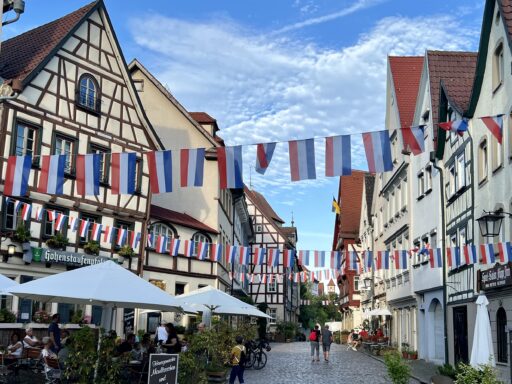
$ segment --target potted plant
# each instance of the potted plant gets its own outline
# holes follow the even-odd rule
[[[410,350],[409,353],[409,358],[413,360],[416,360],[418,356],[418,352],[415,350]]]
[[[97,241],[91,240],[89,240],[83,247],[85,253],[93,255],[98,255],[100,250],[100,245]]]
[[[33,316],[33,321],[36,323],[40,323],[47,324],[51,322],[51,318],[49,314],[46,311],[42,310],[38,310],[40,311],[36,311]]]
[[[389,352],[385,354],[385,363],[387,370],[388,375],[391,380],[392,384],[405,384],[409,383],[410,377],[410,366],[402,359],[398,353],[394,352]]]
[[[409,351],[409,344],[407,343],[402,343],[402,347],[401,352],[402,350],[402,356],[404,359],[408,359]]]
[[[31,238],[31,232],[22,224],[21,224],[17,226],[16,230],[13,234],[13,240],[22,244],[26,243],[30,243],[29,242]]]
[[[133,249],[129,244],[125,244],[119,249],[118,254],[118,261],[119,263],[123,263],[125,259],[126,258],[130,259],[131,257],[135,256],[135,253]]]
[[[47,246],[53,249],[57,249],[64,250],[68,244],[69,242],[68,238],[67,238],[60,232],[56,232],[53,236],[46,240],[46,242]]]

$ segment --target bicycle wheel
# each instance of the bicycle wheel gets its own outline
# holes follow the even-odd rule
[[[253,366],[255,370],[259,370],[265,367],[267,360],[267,355],[265,354],[266,353],[262,351],[256,355],[256,358]]]
[[[244,365],[245,368],[247,369],[252,368],[255,362],[256,358],[256,354],[252,351],[248,350],[246,354],[246,359]]]

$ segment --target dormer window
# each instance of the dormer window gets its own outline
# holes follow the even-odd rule
[[[90,111],[100,113],[100,108],[99,87],[97,81],[92,75],[88,74],[82,74],[79,80],[77,92],[77,96],[76,101],[78,105]]]

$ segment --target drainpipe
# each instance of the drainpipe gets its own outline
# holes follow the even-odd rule
[[[434,168],[439,171],[440,183],[441,216],[441,224],[442,254],[443,261],[442,268],[443,301],[444,334],[445,365],[449,363],[448,333],[447,322],[447,297],[446,274],[446,240],[445,209],[444,188],[443,169],[436,164],[435,156],[435,152],[433,150],[430,154],[430,160]]]

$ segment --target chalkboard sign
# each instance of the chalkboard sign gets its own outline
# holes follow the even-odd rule
[[[148,384],[176,384],[178,376],[178,368],[179,354],[150,354],[149,362],[148,379]]]

